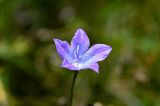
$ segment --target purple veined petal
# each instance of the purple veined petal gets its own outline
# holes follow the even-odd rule
[[[57,39],[53,39],[55,43],[57,51],[62,60],[67,59],[65,60],[72,61],[73,57],[71,52],[70,47],[68,43],[68,42]]]
[[[66,69],[73,70],[79,70],[71,64],[65,59],[64,59],[61,65],[61,67],[68,68]]]
[[[94,45],[84,54],[82,59],[81,62],[83,65],[84,66],[86,66],[93,63],[97,63],[98,61],[102,61],[108,56],[112,49],[113,48],[109,46],[104,44],[96,44]]]
[[[72,48],[73,52],[76,52],[76,55],[79,56],[83,55],[85,51],[86,52],[88,49],[90,44],[89,39],[87,35],[83,29],[79,28],[79,30],[78,28],[73,38],[72,37],[71,46],[71,50]]]
[[[88,68],[93,70],[97,73],[99,73],[99,67],[98,63],[94,63],[92,64],[91,64],[87,66]]]

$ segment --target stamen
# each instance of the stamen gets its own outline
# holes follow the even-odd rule
[[[74,66],[79,69],[81,69],[82,65],[80,64],[78,60],[74,60],[72,64]]]
[[[79,45],[77,45],[77,55],[79,50]]]

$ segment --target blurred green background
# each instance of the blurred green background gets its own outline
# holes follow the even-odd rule
[[[96,43],[102,43],[107,44],[113,47],[112,51],[106,60],[99,63],[100,67],[100,74],[97,75],[96,73],[90,70],[81,71],[76,82],[74,95],[73,106],[98,106],[160,106],[160,0],[0,0],[0,106],[66,106],[69,96],[73,74],[73,72],[60,67],[61,61],[56,51],[55,46],[52,40],[53,37],[64,40],[70,41],[78,27],[83,28],[87,33],[90,39],[92,45]]]

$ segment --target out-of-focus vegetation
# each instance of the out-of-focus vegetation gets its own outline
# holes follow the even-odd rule
[[[79,26],[87,32],[92,44],[97,43],[102,43],[110,45],[113,47],[112,52],[106,60],[100,63],[100,74],[98,75],[90,70],[81,71],[76,82],[73,104],[76,106],[86,106],[89,104],[94,104],[94,106],[160,106],[160,0],[78,0],[0,0],[0,106],[66,106],[69,95],[73,74],[73,72],[59,67],[61,61],[57,53],[52,39],[53,37],[65,40],[70,41],[74,33]]]

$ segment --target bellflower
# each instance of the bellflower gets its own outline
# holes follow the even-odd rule
[[[57,39],[53,39],[55,43],[57,51],[60,57],[63,61],[61,65],[61,67],[63,67],[72,70],[79,71],[83,69],[91,69],[98,73],[99,73],[99,66],[97,62],[102,61],[108,56],[112,49],[112,47],[104,44],[96,44],[92,46],[89,49],[90,43],[89,39],[87,35],[83,29],[79,28],[76,32],[70,44],[66,41],[64,41]]]

